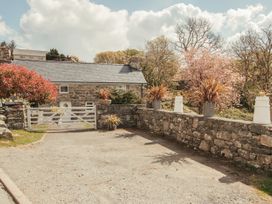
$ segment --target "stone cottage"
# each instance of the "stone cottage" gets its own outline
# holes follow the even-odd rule
[[[114,65],[104,64],[82,63],[77,63],[54,61],[45,61],[23,60],[14,60],[12,64],[20,65],[35,71],[44,77],[57,85],[59,92],[56,105],[63,107],[80,106],[90,106],[97,102],[98,98],[98,93],[100,89],[105,88],[121,89],[125,91],[134,91],[139,97],[143,97],[144,88],[146,81],[141,71],[128,65]]]

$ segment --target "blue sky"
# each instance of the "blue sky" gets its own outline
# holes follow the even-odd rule
[[[259,30],[263,27],[272,23],[272,0],[27,0],[0,0],[0,41],[6,41],[15,40],[17,47],[22,48],[45,50],[52,48],[56,48],[61,52],[65,54],[74,55],[85,61],[91,61],[97,52],[112,50],[117,50],[130,48],[143,49],[147,41],[159,36],[164,35],[174,42],[176,39],[175,29],[177,24],[189,17],[203,17],[210,21],[213,27],[214,31],[222,35],[227,42],[235,40],[244,32],[249,29]]]
[[[130,12],[137,10],[152,10],[157,11],[161,9],[165,8],[178,3],[192,4],[201,8],[202,10],[206,10],[212,12],[223,12],[230,9],[243,8],[248,5],[252,5],[261,4],[265,7],[267,13],[272,10],[272,0],[92,0],[90,1],[98,4],[102,4],[114,10],[126,9]],[[8,25],[14,29],[19,29],[19,24],[21,15],[26,12],[29,8],[26,0],[0,0],[0,16],[6,21]]]

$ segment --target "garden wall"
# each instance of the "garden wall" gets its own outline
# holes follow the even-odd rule
[[[7,127],[10,129],[23,129],[25,126],[25,120],[26,118],[24,108],[24,104],[20,102],[8,102],[3,104],[2,103],[2,107],[0,107],[0,114],[4,115],[6,117],[6,121]]]
[[[123,123],[119,126],[122,127],[127,127],[131,128],[132,127],[136,127],[137,123],[136,109],[145,107],[145,105],[139,104],[112,104],[108,105],[104,104],[98,104],[97,107],[97,122],[98,128],[105,128],[104,121],[107,115],[113,114],[116,115],[121,118],[122,122]]]
[[[186,145],[192,148],[194,148],[219,156],[224,157],[235,162],[271,172],[272,172],[272,126],[267,126],[255,124],[251,122],[240,121],[218,118],[205,118],[199,115],[185,114],[180,114],[161,110],[157,111],[150,109],[141,108],[137,111],[138,115],[137,124],[137,128],[148,130],[155,134],[168,137]]]

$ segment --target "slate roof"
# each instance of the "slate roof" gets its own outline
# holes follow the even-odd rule
[[[122,83],[141,84],[145,84],[146,81],[141,71],[133,68],[128,65],[114,65],[104,64],[82,63],[59,62],[55,61],[35,61],[19,60],[15,60],[11,63],[23,66],[31,70],[34,70],[45,78],[53,82],[60,82],[88,83]]]

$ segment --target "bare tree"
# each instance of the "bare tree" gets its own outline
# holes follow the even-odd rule
[[[205,48],[206,50],[213,51],[219,50],[222,46],[222,39],[220,35],[215,34],[212,30],[212,26],[210,22],[206,19],[204,18],[189,18],[184,22],[186,23],[178,24],[176,28],[176,32],[178,40],[177,39],[176,46],[177,50],[178,50],[183,53],[186,52],[193,50],[198,50],[202,48]]]
[[[237,59],[236,67],[237,71],[241,73],[245,79],[244,87],[242,87],[242,91],[246,98],[248,102],[252,105],[254,97],[261,91],[268,93],[272,93],[272,27],[271,25],[264,28],[259,32],[251,30],[247,32],[243,35],[232,45],[232,49],[234,54]]]
[[[12,61],[14,59],[13,54],[15,47],[16,49],[16,44],[14,40],[11,40],[9,44],[8,45],[8,46],[10,50]]]

